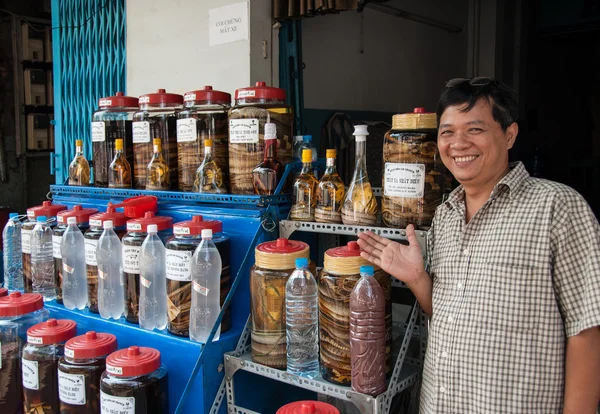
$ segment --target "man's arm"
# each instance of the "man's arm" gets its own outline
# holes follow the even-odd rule
[[[600,400],[600,327],[595,327],[583,331],[577,335],[568,338],[567,342],[565,376],[565,387],[564,414],[595,414]]]

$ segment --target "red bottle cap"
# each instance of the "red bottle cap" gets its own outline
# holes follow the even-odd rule
[[[62,211],[57,214],[57,222],[60,224],[67,224],[68,218],[71,217],[75,217],[78,224],[83,223],[88,223],[91,215],[95,214],[99,211],[94,208],[84,208],[80,205],[76,205],[70,210]]]
[[[237,89],[235,93],[235,100],[244,99],[248,100],[257,99],[271,99],[276,100],[285,101],[286,97],[286,92],[284,89],[266,86],[266,82],[256,82],[256,86],[250,87]]]
[[[326,251],[326,255],[333,257],[353,257],[360,256],[361,251],[359,246],[356,241],[349,241],[346,246],[341,246],[329,249]]]
[[[72,338],[76,335],[77,327],[76,323],[72,320],[64,319],[48,319],[48,320],[30,327],[27,331],[27,342],[30,344],[46,345],[62,343]]]
[[[125,96],[123,92],[116,92],[115,96],[105,97],[99,99],[98,104],[101,109],[112,108],[133,108],[138,107],[138,98],[135,97]]]
[[[160,368],[161,364],[160,352],[154,348],[144,347],[131,346],[131,347],[114,352],[109,355],[106,360],[106,372],[112,375],[122,377],[129,377],[147,375],[155,371]]]
[[[171,217],[157,216],[151,211],[147,211],[143,218],[132,219],[127,221],[127,232],[147,232],[147,226],[153,224],[157,225],[159,231],[167,230],[173,226],[173,220]]]
[[[65,356],[74,359],[92,359],[108,355],[117,350],[117,340],[116,336],[108,333],[97,333],[94,331],[88,331],[86,334],[78,336],[68,340],[65,345]]]
[[[144,217],[145,212],[151,211],[155,213],[158,211],[157,203],[157,197],[153,196],[137,196],[126,199],[122,202],[114,205],[115,209],[121,207],[124,209],[124,214],[129,218],[139,218]]]
[[[307,244],[301,241],[291,240],[284,238],[279,238],[274,241],[264,242],[257,246],[257,250],[264,253],[281,254],[288,254],[297,252],[302,251],[308,248]]]
[[[3,287],[4,288],[0,288],[0,297],[3,297],[8,295],[8,289]]]
[[[201,235],[201,231],[204,229],[211,229],[213,232],[213,234],[222,232],[222,222],[217,220],[204,220],[201,215],[196,215],[198,216],[193,216],[191,221],[187,221],[176,223],[173,227],[173,231],[175,235]]]
[[[67,209],[67,206],[63,205],[56,204],[52,204],[52,201],[44,201],[41,206],[37,206],[27,209],[27,214],[28,218],[35,218],[39,216],[45,216],[48,218],[56,216],[58,212],[62,211]]]
[[[43,308],[43,299],[41,295],[37,293],[26,293],[22,294],[17,291],[0,298],[0,317],[18,316],[34,312]]]
[[[212,104],[230,105],[231,101],[231,95],[225,92],[213,90],[212,86],[204,86],[203,88],[194,91],[186,92],[184,96],[184,101],[187,103],[192,103],[193,105]]]
[[[183,104],[183,96],[178,94],[166,93],[166,89],[158,89],[157,93],[151,93],[139,96],[139,103],[140,109],[143,105],[166,104]]]
[[[122,213],[116,212],[116,207],[109,202],[107,208],[106,212],[102,213],[98,213],[91,216],[89,222],[91,227],[103,227],[104,221],[113,221],[113,227],[121,227],[125,226],[127,221],[127,217]]]
[[[340,414],[339,410],[333,406],[327,403],[319,401],[298,401],[285,405],[278,410],[276,414]]]

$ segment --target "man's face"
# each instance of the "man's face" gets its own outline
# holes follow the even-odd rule
[[[514,123],[504,132],[499,123],[494,120],[492,113],[492,108],[486,100],[480,99],[470,111],[463,113],[466,104],[448,107],[441,116],[438,134],[438,145],[443,163],[450,171],[459,183],[471,187],[484,187],[491,182],[496,183],[505,173],[508,167],[508,150],[513,146],[518,130],[518,124]]]

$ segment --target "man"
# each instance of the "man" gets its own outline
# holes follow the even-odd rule
[[[438,146],[443,163],[461,184],[437,210],[428,238],[429,275],[425,270],[413,226],[407,227],[408,247],[368,232],[360,235],[359,243],[363,257],[408,285],[431,320],[421,399],[421,413],[458,414],[509,414],[595,414],[600,397],[600,227],[588,205],[578,193],[562,184],[530,177],[521,163],[508,165],[508,153],[518,134],[516,94],[507,87],[487,77],[472,80],[458,79],[449,82],[438,103]]]

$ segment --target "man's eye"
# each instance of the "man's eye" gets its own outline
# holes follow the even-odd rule
[[[446,131],[442,131],[440,135],[445,136],[451,135],[452,133],[452,131],[448,130],[444,130]]]
[[[478,128],[473,128],[469,129],[469,132],[474,133],[479,133],[483,131],[482,129]]]

